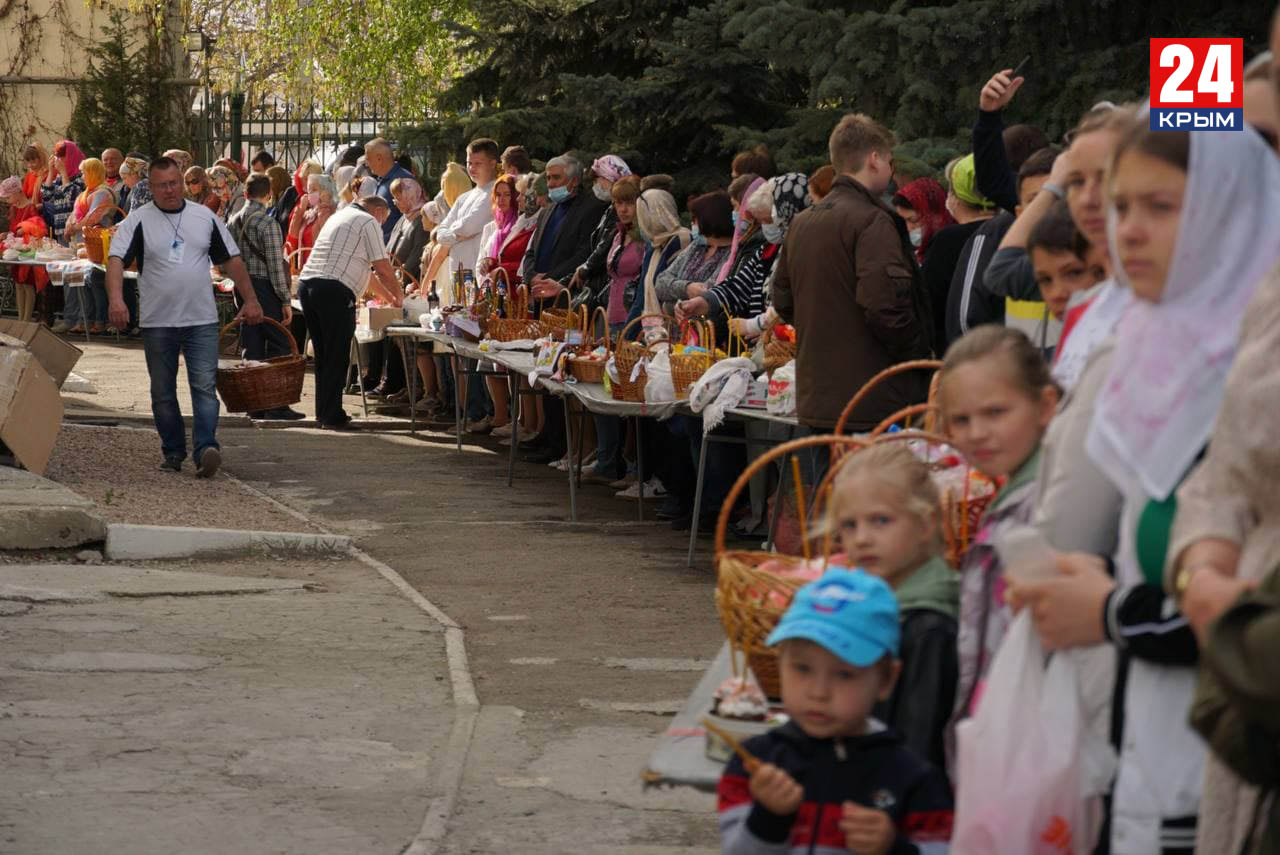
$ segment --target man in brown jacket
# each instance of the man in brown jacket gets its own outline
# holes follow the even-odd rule
[[[908,236],[893,213],[879,200],[893,177],[893,133],[864,114],[849,114],[840,121],[829,138],[830,159],[838,175],[828,196],[800,215],[791,224],[776,268],[772,296],[780,317],[796,326],[798,342],[796,366],[797,411],[801,423],[816,430],[830,430],[847,402],[872,377],[895,363],[931,356],[928,328]],[[853,413],[847,425],[855,432],[868,430],[899,409],[926,399],[928,377],[917,371],[884,381]]]

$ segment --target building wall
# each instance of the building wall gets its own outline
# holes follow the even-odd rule
[[[0,2],[0,78],[80,78],[87,68],[86,47],[108,21],[114,4],[81,0],[16,0],[8,3]],[[64,138],[76,100],[74,84],[69,82],[0,83],[0,172],[11,175],[18,170],[21,148],[30,142],[40,142],[48,151],[54,141]],[[128,12],[142,28],[150,24],[149,11],[135,6]],[[116,7],[131,9],[120,2]]]

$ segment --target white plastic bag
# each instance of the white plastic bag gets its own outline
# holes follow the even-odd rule
[[[766,409],[771,414],[779,416],[790,416],[796,413],[795,370],[795,361],[792,360],[773,372],[769,381]]]
[[[1055,655],[1048,663],[1027,609],[1016,617],[992,661],[983,696],[973,717],[959,724],[957,731],[956,812],[950,850],[953,855],[1087,855],[1093,851],[1101,825],[1102,807],[1097,781],[1109,777],[1115,762],[1109,745],[1090,732],[1081,706],[1076,664],[1070,656]]]
[[[646,402],[655,403],[669,402],[675,399],[673,380],[669,360],[669,352],[665,349],[661,349],[650,358],[646,367],[647,379],[644,392]]]

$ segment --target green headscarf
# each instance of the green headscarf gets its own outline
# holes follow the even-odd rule
[[[974,154],[969,154],[956,163],[952,170],[950,178],[951,192],[962,201],[974,207],[985,209],[994,208],[995,203],[981,195],[976,186],[976,170]]]

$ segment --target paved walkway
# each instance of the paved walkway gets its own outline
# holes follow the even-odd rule
[[[0,769],[0,852],[25,853],[335,853],[396,853],[416,835],[432,796],[434,766],[453,716],[441,628],[368,567],[344,556],[340,559],[157,563],[138,566],[0,564]]]

